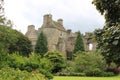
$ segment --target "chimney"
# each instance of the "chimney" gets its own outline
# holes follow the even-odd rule
[[[69,35],[71,33],[71,29],[68,29],[67,32]]]
[[[58,19],[57,22],[61,25],[63,26],[63,20],[62,19]]]
[[[49,24],[52,20],[52,15],[51,14],[47,14],[43,16],[43,23],[44,25]]]
[[[35,30],[35,26],[33,25],[29,25],[28,27],[28,31],[32,31]]]

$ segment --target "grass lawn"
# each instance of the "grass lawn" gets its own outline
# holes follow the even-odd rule
[[[120,76],[112,77],[73,77],[69,76],[71,77],[67,76],[55,76],[53,80],[120,80]]]

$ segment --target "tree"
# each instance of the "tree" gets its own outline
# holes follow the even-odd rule
[[[13,32],[16,33],[17,33],[17,42],[15,44],[11,44],[9,47],[9,53],[12,53],[17,51],[18,52],[22,55],[24,56],[28,56],[32,51],[32,47],[31,42],[28,38],[21,33],[17,31]]]
[[[81,33],[80,34],[80,30],[77,34],[77,37],[74,48],[73,53],[75,53],[79,51],[85,51],[84,46],[84,45]]]
[[[105,15],[106,24],[105,25],[103,28],[104,29],[101,29],[95,30],[95,33],[96,39],[98,43],[98,48],[100,48],[102,52],[102,54],[106,60],[108,64],[109,67],[111,63],[111,62],[115,62],[119,67],[120,65],[120,7],[119,3],[120,5],[120,0],[93,0],[93,3],[96,7],[99,12],[103,15]]]
[[[47,41],[46,37],[43,32],[41,32],[38,37],[35,47],[35,53],[39,53],[42,57],[44,54],[45,53],[48,51],[47,45]]]
[[[61,55],[63,54],[57,51],[50,51],[46,53],[45,53],[44,57],[51,61],[54,67],[55,68],[51,71],[54,73],[56,73],[62,70],[62,68],[66,67],[65,66],[65,61],[64,63],[65,59],[63,55]]]
[[[27,54],[31,53],[32,49],[32,46],[30,40],[29,41],[27,37],[26,37],[21,33],[16,30],[10,29],[12,28],[5,26],[1,26],[0,24],[0,50],[3,50],[8,52],[9,53],[18,52],[22,54],[23,55],[29,55]]]

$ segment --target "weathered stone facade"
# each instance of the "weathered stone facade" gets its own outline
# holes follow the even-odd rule
[[[40,28],[37,30],[35,30],[35,26],[34,25],[30,25],[28,26],[28,30],[26,34],[27,37],[31,40],[33,48],[35,47],[36,42],[38,35],[41,31],[46,35],[48,44],[48,49],[49,51],[53,50],[57,50],[63,53],[68,56],[71,56],[71,54],[73,50],[75,42],[77,35],[76,33],[72,33],[71,30],[66,30],[63,26],[63,21],[62,19],[58,19],[57,21],[52,20],[52,16],[51,14],[47,14],[43,16],[43,23],[41,27],[42,28]],[[85,50],[89,50],[89,44],[94,42],[91,41],[88,41],[89,38],[86,38],[86,36],[83,37],[84,42]],[[90,40],[92,40],[91,38]],[[96,49],[95,47],[94,49]],[[96,46],[96,43],[95,44]]]

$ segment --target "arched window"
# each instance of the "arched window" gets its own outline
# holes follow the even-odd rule
[[[89,49],[90,51],[93,50],[93,44],[91,43],[89,43]]]

